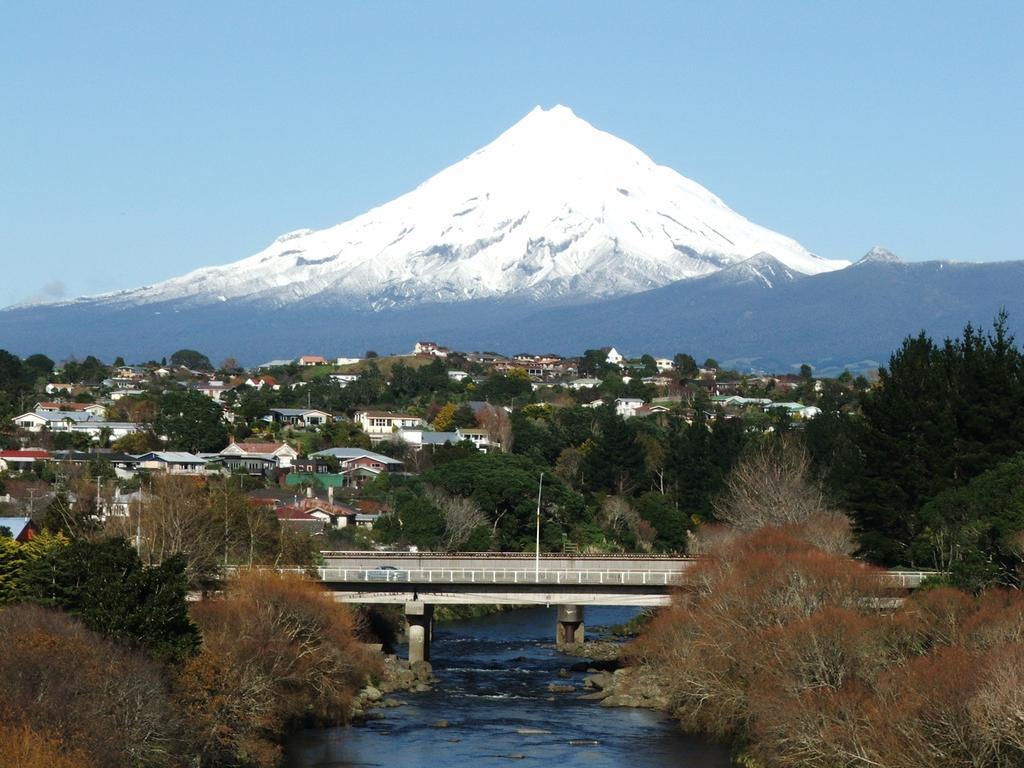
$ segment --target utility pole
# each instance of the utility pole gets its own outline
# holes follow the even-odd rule
[[[535,561],[535,581],[539,584],[540,558],[540,540],[541,518],[541,503],[543,483],[544,473],[541,471],[539,483],[537,504],[536,513],[536,538]]]

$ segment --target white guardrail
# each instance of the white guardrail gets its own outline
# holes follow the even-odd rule
[[[316,573],[320,581],[335,583],[374,584],[465,584],[579,586],[676,586],[684,583],[684,572],[679,570],[562,570],[506,569],[406,569],[393,567],[353,568],[319,567],[315,568],[286,568],[274,569],[280,572]],[[942,574],[936,571],[887,571],[880,575],[896,589],[917,589],[927,578]]]
[[[681,583],[682,574],[677,571],[584,571],[540,570],[482,569],[406,569],[388,568],[354,569],[323,567],[316,569],[320,580],[330,582],[382,584],[386,583],[447,584],[494,584],[499,585],[516,584],[527,585],[532,584],[553,585],[668,586]]]

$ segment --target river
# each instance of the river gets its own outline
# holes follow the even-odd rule
[[[528,608],[475,619],[435,625],[431,662],[440,681],[430,693],[398,693],[393,695],[409,705],[378,711],[382,718],[362,726],[309,730],[294,735],[287,745],[285,768],[342,768],[372,766],[387,768],[435,768],[439,766],[506,767],[512,762],[564,766],[651,768],[726,768],[731,764],[727,749],[681,733],[666,718],[648,711],[600,707],[598,702],[577,700],[576,694],[551,694],[548,683],[575,683],[581,694],[583,672],[561,680],[557,672],[577,661],[553,650],[555,608]],[[593,640],[596,628],[623,623],[636,614],[635,608],[586,608],[587,637]],[[432,727],[441,719],[450,722],[447,728]]]

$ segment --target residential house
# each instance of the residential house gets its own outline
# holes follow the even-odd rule
[[[426,446],[440,446],[448,444],[454,445],[462,441],[458,432],[442,432],[419,428],[417,429],[401,429],[396,434],[396,438],[410,446],[415,450],[419,450]]]
[[[160,451],[152,451],[137,456],[140,469],[165,472],[169,474],[182,475],[200,475],[207,474],[207,459],[195,454],[184,452]]]
[[[644,405],[644,401],[642,398],[628,397],[620,397],[615,400],[615,413],[625,419],[635,416],[637,409]]]
[[[37,402],[34,408],[34,412],[58,412],[62,411],[88,413],[101,420],[106,418],[107,414],[107,410],[104,405],[97,403],[73,403],[51,402]]]
[[[775,402],[764,406],[764,412],[769,413],[774,411],[783,410],[793,418],[802,419],[810,419],[820,415],[821,409],[815,406],[806,406],[797,402]]]
[[[124,365],[116,368],[115,375],[120,378],[142,380],[148,378],[148,372],[146,368],[139,366]]]
[[[324,450],[311,454],[310,459],[321,457],[332,457],[338,460],[340,468],[343,472],[359,467],[371,469],[380,472],[402,472],[405,468],[403,462],[385,455],[360,448],[350,447],[339,447]]]
[[[200,382],[194,385],[194,389],[217,402],[222,402],[223,395],[234,388],[233,386],[221,380],[209,380],[211,381]]]
[[[673,371],[675,367],[674,360],[667,358],[656,358],[655,363],[658,371],[662,373]]]
[[[266,388],[276,391],[280,390],[281,386],[273,376],[250,376],[243,381],[244,385],[259,390]]]
[[[115,440],[132,433],[145,430],[145,425],[127,422],[108,422],[89,413],[78,411],[65,411],[37,411],[27,413],[14,417],[13,422],[16,427],[35,433],[45,430],[52,432],[73,432],[86,434],[93,440],[99,440],[105,436]]]
[[[274,513],[281,525],[314,536],[323,534],[327,526],[325,520],[320,516],[294,506],[281,506],[274,509]]]
[[[303,428],[323,426],[331,422],[333,418],[332,414],[324,411],[312,409],[275,408],[269,410],[268,414],[262,418],[265,421]]]
[[[595,388],[601,385],[603,381],[600,379],[587,377],[585,378],[578,378],[569,382],[568,385],[571,389],[578,390],[582,389]]]
[[[354,419],[365,433],[374,441],[388,439],[395,433],[403,429],[423,428],[426,424],[421,418],[407,414],[378,411],[361,411],[354,414]]]
[[[65,462],[82,465],[89,464],[99,461],[105,462],[113,466],[116,476],[121,479],[130,479],[134,477],[139,464],[139,459],[135,456],[129,454],[108,450],[88,451],[66,450],[52,451],[52,457],[54,461]]]
[[[299,366],[306,367],[328,365],[328,361],[322,356],[318,355],[304,355],[299,357],[297,363]]]
[[[128,397],[140,396],[145,394],[144,390],[130,389],[119,389],[110,393],[110,399],[115,402],[121,399]]]
[[[469,440],[479,450],[485,454],[493,450],[500,450],[500,443],[496,441],[491,440],[489,432],[484,429],[458,427],[455,432],[461,440]]]
[[[335,373],[337,374],[330,374],[329,379],[334,383],[340,387],[343,388],[356,381],[359,379],[359,374]]]
[[[660,423],[665,416],[670,413],[670,409],[664,405],[646,404],[633,409],[633,418],[649,418],[653,417]]]
[[[26,450],[8,450],[0,451],[0,472],[22,472],[32,469],[37,461],[45,461],[51,459],[51,454],[44,450],[28,449]]]
[[[335,361],[335,365],[338,366],[352,365],[360,362],[362,358],[354,357],[338,357]]]
[[[601,348],[601,351],[606,353],[606,363],[613,365],[619,366],[623,363],[625,358],[613,347]]]
[[[325,474],[331,472],[331,466],[319,456],[313,456],[306,458],[299,458],[292,461],[292,473],[319,474]]]
[[[460,382],[468,378],[469,378],[470,374],[464,371],[449,370],[447,373],[448,378],[453,381]]]
[[[218,455],[229,459],[238,457],[260,459],[272,462],[274,468],[290,468],[293,462],[299,455],[297,450],[286,443],[263,442],[253,441],[247,441],[240,443],[232,442],[225,448]]]

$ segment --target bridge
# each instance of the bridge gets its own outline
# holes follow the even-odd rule
[[[404,604],[409,628],[409,661],[428,659],[434,604],[500,604],[557,606],[556,645],[562,646],[584,641],[584,606],[593,605],[667,606],[671,602],[671,590],[683,583],[685,571],[695,565],[696,557],[623,555],[584,556],[555,554],[478,553],[357,552],[323,551],[324,565],[316,570],[318,577],[343,603]],[[887,576],[895,592],[917,588],[932,572],[914,571],[891,571]]]

